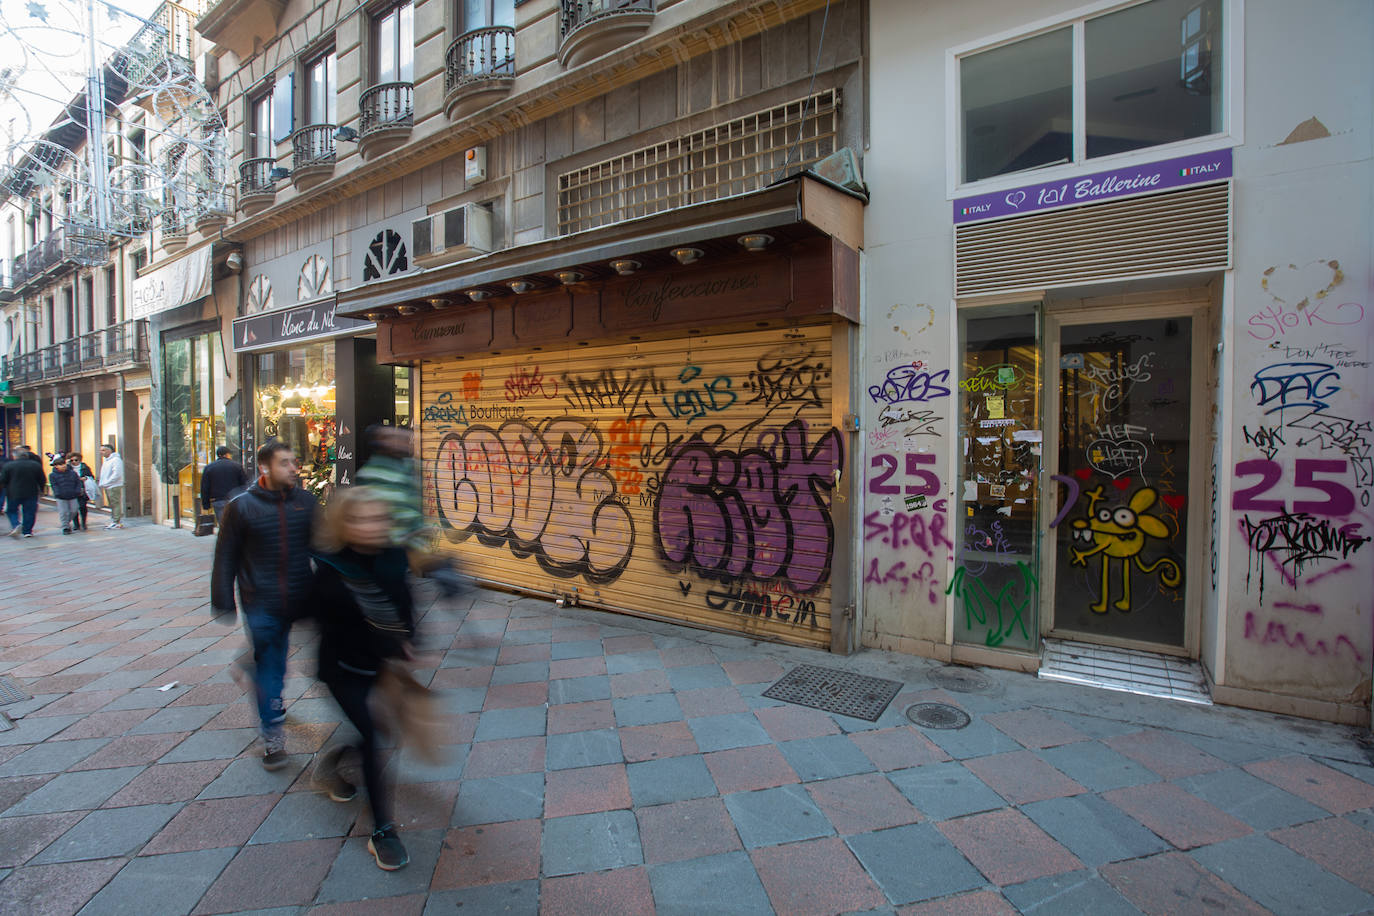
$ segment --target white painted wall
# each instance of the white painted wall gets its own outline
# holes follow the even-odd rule
[[[1374,469],[1370,468],[1374,413],[1374,284],[1371,280],[1371,124],[1374,119],[1374,5],[1356,0],[1299,7],[1276,0],[1250,0],[1246,10],[1246,144],[1235,151],[1235,324],[1227,331],[1234,350],[1234,413],[1229,424],[1234,463],[1222,476],[1229,598],[1225,623],[1225,684],[1368,707],[1374,587],[1374,520]],[[1270,509],[1254,508],[1239,491],[1263,482],[1260,476],[1239,476],[1237,462],[1272,460],[1279,482],[1257,498],[1276,502]],[[1299,126],[1315,117],[1327,138],[1284,142]],[[1297,486],[1295,474],[1316,468],[1333,493]],[[1337,504],[1296,514],[1294,501],[1325,503],[1332,498]],[[1302,402],[1330,405],[1315,410]]]
[[[1234,269],[1221,278],[1222,387],[1217,396],[1217,590],[1207,589],[1218,612],[1202,631],[1202,659],[1221,685],[1286,697],[1325,703],[1289,703],[1294,712],[1348,719],[1361,704],[1367,717],[1374,642],[1374,543],[1360,541],[1374,534],[1374,480],[1351,469],[1352,458],[1369,459],[1374,398],[1368,362],[1374,359],[1374,282],[1371,278],[1371,122],[1374,117],[1374,7],[1363,0],[1297,6],[1277,0],[1248,0],[1243,5],[1243,142],[1234,150]],[[1079,4],[1049,0],[968,0],[954,5],[871,0],[871,142],[863,164],[873,198],[866,215],[867,252],[864,387],[879,385],[892,367],[915,362],[957,381],[952,281],[953,241],[947,180],[947,50],[1078,10]],[[932,449],[948,508],[957,508],[953,486],[955,385],[950,397],[929,401],[939,435],[900,440],[881,427],[874,401],[861,392],[865,482],[861,640],[865,645],[946,656],[951,548],[928,537],[932,529],[951,532],[959,519],[932,506],[908,523],[902,544],[891,544],[891,518],[869,488],[875,454]],[[1306,520],[1270,522],[1269,527],[1307,532],[1343,556],[1307,558],[1300,573],[1277,569],[1285,554],[1252,550],[1241,530],[1245,515],[1257,523],[1263,514],[1233,510],[1237,462],[1260,459],[1277,461],[1281,480],[1263,499],[1324,501],[1324,491],[1295,487],[1298,460],[1337,462],[1318,466],[1341,510],[1349,492],[1355,508]],[[1256,372],[1294,361],[1330,364],[1332,375],[1308,376],[1328,395],[1323,413],[1355,423],[1344,447],[1314,432],[1285,431],[1271,457],[1244,438],[1243,428],[1304,420],[1296,408],[1264,414],[1280,401],[1255,399],[1284,389],[1279,381],[1251,389]],[[1331,136],[1284,144],[1297,126],[1315,116]],[[1295,324],[1267,335],[1264,313]],[[1260,603],[1259,565],[1267,565]],[[1230,702],[1254,701],[1233,691]]]

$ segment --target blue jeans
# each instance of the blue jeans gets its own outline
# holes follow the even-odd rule
[[[244,607],[245,629],[251,641],[256,671],[254,677],[257,694],[257,705],[260,721],[264,735],[279,730],[284,719],[283,691],[291,621],[260,606]]]
[[[21,511],[22,509],[22,534],[31,534],[34,526],[39,498],[35,496],[27,499],[10,500],[7,509],[7,516],[12,528],[20,526]]]

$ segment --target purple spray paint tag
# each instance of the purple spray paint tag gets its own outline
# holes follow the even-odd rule
[[[953,202],[953,220],[956,224],[1088,203],[1191,185],[1232,177],[1232,150],[1228,149],[1122,168],[958,199]]]

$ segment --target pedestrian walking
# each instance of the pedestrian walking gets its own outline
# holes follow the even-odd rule
[[[98,484],[104,495],[106,505],[110,508],[112,521],[106,529],[122,529],[124,513],[124,493],[125,481],[123,461],[112,443],[100,445],[101,461]]]
[[[70,468],[65,455],[57,453],[51,457],[52,469],[49,474],[49,481],[58,512],[62,535],[71,535],[73,523],[79,523],[79,509],[80,497],[84,492],[82,483],[77,472]]]
[[[395,871],[408,863],[408,855],[396,831],[379,753],[379,709],[368,702],[380,677],[393,660],[409,656],[414,633],[413,602],[406,580],[408,560],[404,549],[392,544],[390,506],[376,492],[360,486],[335,491],[316,537],[316,568],[309,605],[320,626],[319,675],[359,734],[361,742],[351,750],[360,757],[374,828],[367,846],[381,869]],[[353,798],[357,789],[340,774],[339,763],[349,747],[336,746],[318,754],[314,772],[316,783],[338,802]]]
[[[216,451],[217,460],[206,465],[202,472],[200,497],[203,511],[213,511],[217,527],[221,522],[223,509],[230,498],[248,484],[247,476],[241,464],[233,460],[231,450],[226,446],[220,446]]]
[[[82,454],[77,451],[68,455],[68,464],[71,469],[76,472],[82,484],[82,488],[79,500],[79,524],[73,525],[73,530],[88,530],[87,520],[89,502],[98,497],[98,486],[90,467],[84,462]]]
[[[46,490],[46,483],[40,459],[25,448],[8,464],[0,472],[0,485],[6,489],[7,516],[11,526],[9,537],[32,537],[36,515],[39,495]]]
[[[371,488],[376,496],[387,504],[389,511],[391,544],[407,549],[411,567],[417,575],[434,579],[444,597],[452,597],[462,592],[463,584],[452,558],[434,550],[434,533],[422,514],[419,467],[413,456],[413,434],[410,429],[377,424],[366,430],[371,453],[369,459],[356,475],[357,485]]]
[[[311,583],[310,548],[317,503],[314,496],[298,486],[299,464],[291,446],[274,439],[257,451],[259,478],[227,503],[217,540],[212,573],[211,603],[215,615],[234,615],[236,607],[234,587],[236,581],[246,631],[252,646],[257,707],[264,745],[263,766],[271,771],[285,765],[282,694],[291,624],[303,614]]]

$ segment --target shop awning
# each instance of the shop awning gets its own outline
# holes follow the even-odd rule
[[[683,248],[698,248],[702,264],[741,253],[744,236],[766,235],[770,252],[807,240],[830,239],[852,253],[863,247],[863,196],[804,173],[758,191],[664,212],[587,231],[513,247],[461,262],[415,271],[338,292],[338,315],[384,322],[431,311],[457,311],[459,307],[500,297],[515,297],[511,282],[524,283],[521,296],[556,290],[572,283],[586,285],[627,276],[611,266],[611,261],[633,261],[636,274],[683,266],[673,251]],[[837,311],[844,315],[846,302]]]

